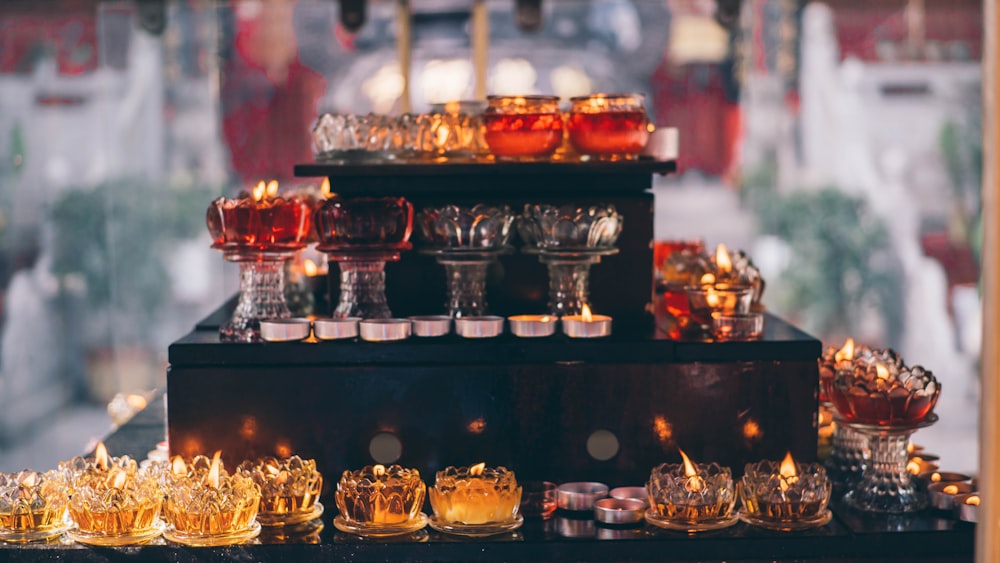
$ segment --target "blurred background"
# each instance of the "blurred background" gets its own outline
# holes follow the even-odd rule
[[[489,93],[552,93],[565,97],[601,91],[644,92],[647,111],[657,124],[680,129],[679,174],[655,179],[657,239],[699,239],[749,251],[767,279],[766,306],[838,348],[846,337],[898,350],[910,364],[924,364],[943,382],[939,423],[915,436],[952,471],[976,471],[981,308],[979,295],[982,0],[545,0],[541,3],[489,0]],[[330,0],[13,1],[0,3],[0,470],[45,469],[84,450],[165,384],[166,347],[237,290],[236,269],[213,250],[203,220],[208,202],[272,178],[289,188],[310,182],[291,177],[294,164],[313,160],[309,131],[319,111],[399,113],[403,83],[396,50],[397,2],[369,0],[361,22],[341,17],[340,3]],[[472,98],[474,74],[470,38],[470,0],[412,1],[412,110],[425,112],[433,103]]]

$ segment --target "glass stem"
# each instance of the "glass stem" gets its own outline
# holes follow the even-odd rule
[[[573,262],[553,261],[548,263],[549,287],[549,309],[552,314],[559,316],[580,314],[584,304],[588,303],[589,295],[589,280],[590,262]]]
[[[447,300],[445,304],[449,315],[457,317],[480,316],[486,314],[487,308],[486,297],[486,278],[487,270],[490,260],[481,261],[441,261],[445,268],[447,283]]]
[[[266,319],[289,318],[291,314],[287,306],[284,293],[284,260],[272,260],[268,261],[250,261],[240,262],[240,292],[238,302],[230,321],[219,328],[222,340],[232,342],[254,342],[260,340],[260,320]]]
[[[356,317],[367,318],[390,318],[392,314],[387,304],[385,293],[385,262],[380,260],[364,261],[344,261],[339,263],[340,271],[340,290],[339,301],[333,315],[336,318]]]
[[[917,491],[913,480],[907,469],[908,455],[906,449],[912,431],[882,432],[863,431],[867,435],[870,451],[870,458],[864,470],[862,479],[844,499],[850,505],[861,510],[871,512],[898,513],[914,512],[923,509],[926,505],[926,497]]]
[[[867,437],[843,424],[837,424],[832,439],[832,450],[825,465],[831,478],[836,485],[852,486],[860,480],[869,456]]]

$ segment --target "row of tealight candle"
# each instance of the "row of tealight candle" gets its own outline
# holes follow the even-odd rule
[[[404,340],[413,336],[424,338],[434,338],[452,334],[452,325],[456,334],[464,338],[494,338],[504,334],[505,318],[498,316],[476,316],[452,318],[446,315],[428,315],[403,318],[362,319],[357,317],[339,318],[299,318],[263,320],[260,324],[261,339],[270,342],[284,342],[306,340],[311,336],[320,341],[353,340],[359,337],[367,342],[387,342]],[[611,335],[612,320],[610,316],[592,314],[588,305],[584,305],[582,315],[517,315],[506,318],[511,333],[520,338],[533,338],[548,337],[556,334],[556,326],[560,326],[564,335],[573,338],[599,338]]]
[[[322,515],[322,505],[318,502],[323,480],[313,461],[293,457],[283,460],[268,458],[243,462],[232,475],[224,468],[218,451],[211,459],[201,455],[187,460],[177,455],[168,462],[155,462],[141,466],[128,456],[110,457],[103,444],[99,444],[92,459],[77,457],[44,474],[27,470],[11,474],[0,474],[0,540],[12,542],[42,541],[65,533],[76,542],[101,546],[116,546],[145,543],[162,535],[172,542],[195,546],[231,545],[256,537],[263,526],[290,526],[314,519]]]

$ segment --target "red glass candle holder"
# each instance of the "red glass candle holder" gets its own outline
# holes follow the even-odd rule
[[[489,105],[484,114],[485,140],[492,154],[499,159],[524,160],[546,159],[552,155],[562,142],[564,126],[558,106],[559,98],[555,96],[488,96]]]
[[[898,424],[912,424],[921,422],[931,414],[940,394],[941,386],[932,373],[920,366],[906,367],[891,350],[876,350],[871,353],[856,357],[851,369],[838,370],[830,390],[831,398],[839,414],[848,422],[886,426]]]
[[[643,107],[643,94],[597,94],[571,98],[572,105],[567,126],[570,142],[579,154],[605,160],[636,159],[649,140],[649,122]]]

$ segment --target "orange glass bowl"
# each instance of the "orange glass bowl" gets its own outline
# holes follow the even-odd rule
[[[578,153],[603,159],[636,158],[646,145],[649,138],[649,121],[643,107],[644,95],[629,93],[627,94],[597,94],[571,98],[572,105],[567,126],[570,141]]]
[[[838,371],[829,390],[836,409],[847,422],[884,426],[916,424],[924,421],[933,412],[942,387],[932,373],[920,366],[907,367],[900,362],[887,362],[877,350],[875,354],[856,357],[852,369]]]
[[[326,200],[316,212],[315,219],[320,242],[319,249],[323,251],[372,248],[384,249],[389,248],[410,248],[409,239],[412,232],[414,209],[410,202],[401,197],[367,198],[335,198]]]
[[[213,247],[224,251],[227,255],[244,253],[273,252],[277,253],[297,250],[304,247],[312,232],[312,202],[306,197],[298,195],[257,199],[248,195],[237,199],[221,197],[211,202],[206,214],[206,223],[213,241]]]
[[[563,138],[564,125],[558,106],[559,98],[555,96],[488,96],[489,105],[484,114],[485,140],[492,154],[501,159],[528,160],[550,157],[561,143]]]

